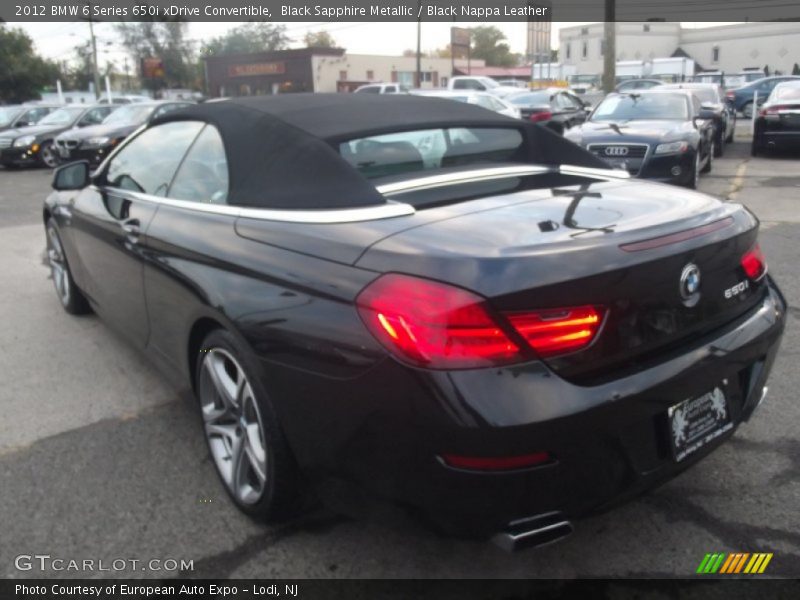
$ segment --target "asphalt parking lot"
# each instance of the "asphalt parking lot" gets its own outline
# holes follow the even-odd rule
[[[761,245],[790,305],[787,332],[770,381],[770,395],[751,421],[740,428],[735,437],[704,461],[666,485],[611,512],[578,522],[575,533],[560,543],[511,555],[487,543],[442,538],[403,514],[367,516],[354,520],[316,509],[293,522],[272,526],[254,524],[230,504],[214,472],[192,404],[168,385],[152,365],[94,317],[76,318],[66,315],[59,306],[43,260],[44,239],[40,205],[49,188],[50,174],[44,170],[0,171],[0,402],[5,416],[0,421],[0,577],[85,576],[93,573],[16,570],[15,557],[21,554],[46,554],[63,559],[192,559],[192,576],[261,578],[350,577],[399,578],[662,577],[691,576],[707,552],[773,552],[768,575],[800,578],[800,440],[797,434],[800,417],[798,353],[800,329],[800,154],[750,158],[748,124],[740,124],[735,141],[701,181],[701,190],[746,205],[762,220]],[[175,572],[127,570],[94,575],[173,576]]]

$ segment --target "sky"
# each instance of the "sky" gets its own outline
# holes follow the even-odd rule
[[[339,46],[346,48],[349,53],[360,54],[401,55],[403,51],[416,46],[416,23],[341,23],[286,23],[287,33],[292,39],[294,48],[302,46],[303,37],[307,32],[325,30],[331,34]],[[41,23],[15,23],[8,26],[23,28],[33,38],[38,52],[44,56],[56,60],[69,60],[74,57],[73,48],[89,40],[89,25],[84,22],[61,23],[57,22]],[[118,69],[122,70],[126,56],[111,23],[95,23],[95,32],[98,42],[98,61],[101,67],[109,61],[116,63]],[[445,47],[449,42],[451,23],[422,23],[422,50],[427,51]],[[199,48],[203,40],[222,34],[240,23],[189,23],[189,39]],[[504,23],[480,23],[484,25],[494,25],[504,32],[513,53],[526,53],[526,23]],[[558,48],[558,32],[561,28],[585,24],[570,22],[553,22],[552,47]],[[728,24],[724,23],[682,23],[686,27],[701,27]]]

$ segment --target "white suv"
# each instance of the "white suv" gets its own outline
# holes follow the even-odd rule
[[[353,93],[387,94],[407,93],[407,89],[399,84],[395,83],[376,83],[372,84],[363,85],[357,88]]]

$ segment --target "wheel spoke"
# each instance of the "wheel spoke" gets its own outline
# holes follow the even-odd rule
[[[206,369],[217,392],[224,403],[231,409],[236,410],[238,397],[240,391],[238,382],[233,380],[225,369],[225,360],[224,356],[212,351],[206,359],[205,364]],[[241,377],[240,370],[237,369],[237,380]]]

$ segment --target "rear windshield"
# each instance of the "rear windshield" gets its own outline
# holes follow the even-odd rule
[[[507,162],[514,161],[523,143],[522,135],[519,130],[508,128],[449,128],[409,131],[356,139],[340,144],[339,153],[362,174],[370,179],[472,164]]]
[[[786,87],[776,87],[775,92],[775,98],[782,100],[800,100],[800,86],[794,86],[790,87],[788,86]]]

